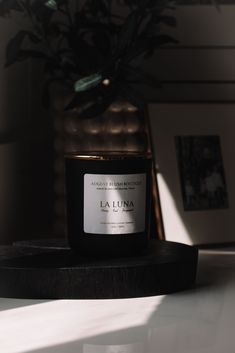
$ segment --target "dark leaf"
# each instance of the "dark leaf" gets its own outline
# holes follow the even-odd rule
[[[117,57],[122,56],[133,41],[135,36],[137,33],[138,25],[139,15],[137,11],[133,11],[130,15],[129,14],[126,20],[121,29],[120,33],[118,37],[118,40],[116,52]]]
[[[157,36],[153,39],[153,42],[155,48],[156,48],[163,45],[171,43],[174,44],[178,44],[178,40],[177,40],[174,38],[168,35],[161,34]]]
[[[51,86],[55,83],[58,84],[62,84],[64,87],[66,84],[66,83],[64,79],[58,78],[51,78],[47,80],[43,86],[42,99],[42,103],[45,108],[49,108],[51,104],[51,100],[50,91]]]
[[[178,41],[170,36],[162,34],[154,37],[141,39],[137,41],[136,42],[135,44],[128,53],[123,59],[123,62],[126,63],[132,62],[135,59],[141,56],[149,57],[153,54],[155,50],[163,45],[171,43],[178,44]]]
[[[109,106],[113,101],[116,96],[117,90],[117,86],[115,85],[111,86],[107,88],[101,85],[101,86],[97,87],[85,92],[77,93],[69,104],[65,108],[66,111],[70,110],[75,109],[77,110],[81,119],[93,118],[103,113]]]
[[[99,116],[105,112],[112,103],[114,99],[114,97],[112,97],[108,96],[100,99],[100,101],[98,97],[94,102],[89,102],[92,104],[85,105],[79,108],[78,112],[81,119],[95,118],[95,117]]]
[[[132,67],[129,65],[127,65],[127,66],[123,68],[124,75],[125,75],[127,79],[136,83],[142,84],[142,83],[150,86],[156,88],[160,88],[161,86],[160,80],[153,74],[151,72],[151,74],[138,67]]]
[[[52,5],[53,5],[54,1],[56,1],[57,6],[59,5],[59,1],[57,0],[52,0],[52,2],[53,3],[49,3],[49,6],[45,6],[48,2],[48,0],[34,0],[31,5],[30,10],[36,17],[38,21],[41,25],[46,26],[50,23],[51,19],[55,12],[55,10]]]
[[[137,5],[138,6],[140,11],[145,11],[146,9],[150,9],[156,6],[156,0],[146,0],[138,1],[138,0],[136,1]]]
[[[68,73],[67,72],[63,72],[61,64],[61,61],[59,57],[55,58],[54,59],[53,57],[47,60],[46,59],[45,66],[45,73],[52,77],[57,77],[59,72],[61,76],[66,77],[64,76]]]
[[[99,50],[103,55],[107,55],[107,53],[109,53],[111,49],[112,39],[110,38],[110,34],[108,31],[100,30],[97,27],[93,33],[92,38],[94,44]]]
[[[88,11],[94,16],[102,15],[106,17],[109,16],[110,12],[109,7],[109,1],[101,0],[90,0],[87,5],[88,6],[85,6],[87,11]]]
[[[143,111],[145,111],[147,103],[146,99],[142,96],[140,92],[137,91],[134,87],[127,84],[122,86],[119,92],[120,96],[122,97],[140,110]]]
[[[45,31],[46,37],[47,35],[50,40],[53,39],[55,39],[61,36],[61,37],[65,35],[66,32],[63,32],[67,30],[67,29],[64,23],[56,21],[58,22],[52,21],[47,27],[46,25]]]
[[[11,10],[24,12],[32,22],[33,32],[21,31],[9,42],[6,52],[6,66],[30,57],[41,59],[45,62],[45,70],[48,76],[61,82],[69,83],[71,88],[75,81],[78,92],[67,108],[72,109],[79,106],[79,111],[82,117],[95,116],[104,111],[120,90],[121,94],[139,108],[144,105],[143,100],[128,83],[130,82],[145,83],[155,87],[160,86],[158,81],[155,77],[133,66],[135,60],[139,66],[141,59],[153,54],[155,49],[165,44],[178,42],[169,36],[161,34],[161,25],[176,26],[175,18],[164,14],[163,10],[169,7],[169,2],[165,0],[86,0],[81,1],[77,0],[78,8],[76,13],[70,14],[69,6],[77,1],[65,0],[0,0],[0,16],[9,15]],[[27,42],[33,42],[33,49],[42,41],[46,52],[51,54],[49,56],[37,50],[25,50]],[[110,85],[105,90],[102,83],[103,77],[109,79]],[[116,4],[123,7],[120,13],[114,13]],[[101,73],[102,78],[92,76],[96,72]],[[85,82],[80,79],[86,77]]]
[[[81,72],[83,76],[88,75],[93,72],[100,70],[100,67],[103,63],[104,58],[103,57],[99,51],[95,46],[93,46],[80,36],[77,36],[75,32],[71,32],[67,34],[66,35],[66,36],[68,40],[69,47],[70,47],[74,55],[74,60],[79,73]]]
[[[23,12],[23,10],[21,6],[19,4],[17,0],[1,0],[0,3],[0,16],[4,16],[9,15],[12,10],[19,11]]]
[[[24,40],[26,36],[31,36],[31,32],[25,31],[21,30],[23,31],[18,32],[14,38],[10,40],[10,41],[7,46],[6,51],[6,62],[5,66],[7,67],[11,65],[17,61],[20,54],[21,48]]]
[[[155,0],[125,0],[124,2],[132,9],[137,9],[142,12],[143,11],[145,11],[147,9],[151,9],[157,6],[159,7],[160,6],[160,2]]]
[[[31,32],[27,31],[28,38],[30,39],[32,43],[37,44],[41,41],[41,38],[35,34]]]
[[[30,58],[40,59],[44,59],[47,60],[48,58],[46,54],[40,51],[32,50],[20,50],[19,55],[19,60],[24,60]]]
[[[158,20],[156,21],[159,23],[164,23],[166,25],[173,27],[175,27],[177,24],[176,18],[172,16],[159,16]]]

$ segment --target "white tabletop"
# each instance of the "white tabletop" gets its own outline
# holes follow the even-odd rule
[[[235,353],[235,251],[200,251],[199,266],[196,287],[186,291],[163,296],[115,300],[57,300],[49,301],[8,299],[0,298],[0,353],[122,353]]]

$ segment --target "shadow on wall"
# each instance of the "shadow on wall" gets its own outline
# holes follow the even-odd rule
[[[156,76],[162,83],[162,89],[149,89],[149,87],[143,87],[145,96],[151,101],[226,101],[234,101],[234,79],[235,75],[234,64],[234,16],[235,10],[233,5],[220,5],[220,11],[212,4],[200,4],[195,1],[195,6],[176,5],[176,9],[172,14],[176,16],[177,22],[177,27],[167,28],[167,33],[174,37],[179,41],[179,45],[174,45],[164,46],[156,51],[155,55],[146,62],[145,69],[150,72],[154,72]]]
[[[52,150],[53,137],[52,130],[52,123],[48,117],[48,113],[41,109],[40,92],[41,82],[37,82],[35,93],[36,97],[33,102],[30,95],[32,67],[29,62],[16,64],[8,68],[4,68],[5,54],[5,49],[8,41],[18,30],[12,26],[14,22],[7,19],[1,19],[0,24],[0,72],[1,76],[0,87],[0,205],[0,243],[10,243],[16,240],[46,236],[49,232],[52,212],[53,173],[52,168],[53,155]]]

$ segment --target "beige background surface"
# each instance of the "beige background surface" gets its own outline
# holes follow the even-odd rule
[[[221,243],[234,241],[235,235],[235,187],[234,183],[235,177],[234,159],[235,139],[234,140],[235,132],[235,104],[186,104],[153,104],[149,106],[149,111],[151,122],[153,140],[157,170],[158,170],[157,177],[159,185],[160,197],[166,239],[191,244],[216,243],[221,242]],[[184,211],[180,183],[174,137],[185,135],[218,135],[220,139],[229,203],[229,209],[193,211]]]

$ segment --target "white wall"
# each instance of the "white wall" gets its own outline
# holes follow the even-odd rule
[[[226,166],[226,176],[228,180],[233,174],[233,152],[231,148],[234,132],[234,106],[228,103],[235,103],[235,5],[220,5],[220,12],[213,5],[195,5],[191,6],[178,6],[175,12],[177,20],[177,27],[167,32],[179,40],[179,45],[169,46],[158,50],[150,63],[150,69],[163,82],[162,90],[145,90],[152,101],[185,103],[181,105],[159,104],[152,112],[152,122],[153,136],[156,155],[162,156],[162,164],[169,164],[169,160],[166,156],[169,146],[168,142],[176,135],[198,133],[199,128],[210,134],[216,132],[224,138],[224,147],[228,142],[230,149],[224,148],[224,161],[229,160]],[[178,174],[165,174],[158,173],[165,230],[167,239],[191,243],[225,242],[234,241],[233,205],[231,200],[228,212],[231,221],[224,220],[219,211],[209,212],[188,213],[181,209],[181,194],[176,195],[174,188]],[[193,104],[189,106],[186,102],[205,102],[213,103],[217,102],[226,103],[219,105]],[[161,119],[163,112],[169,110],[172,121]],[[234,193],[232,180],[227,191],[232,201]],[[187,219],[199,216],[195,223],[190,225]],[[179,131],[167,139],[174,128]],[[182,124],[182,120],[185,112],[187,124]],[[223,136],[226,124],[231,127],[226,130],[226,137]],[[216,118],[221,123],[219,128],[216,124]],[[160,128],[165,123],[165,133]],[[164,188],[168,191],[163,196],[162,192]],[[193,117],[196,122],[197,129],[193,124]],[[229,124],[227,124],[227,115],[229,115]],[[177,217],[178,224],[173,224]],[[208,108],[208,115],[204,114]],[[182,238],[186,234],[191,236]],[[177,210],[175,214],[170,211]]]
[[[166,47],[158,50],[146,67],[153,71],[163,83],[163,89],[153,91],[145,90],[151,100],[172,101],[183,101],[187,100],[198,101],[233,101],[235,98],[235,5],[220,5],[220,12],[212,5],[184,5],[178,7],[171,13],[176,15],[177,21],[177,27],[167,31],[180,41],[177,46]]]

